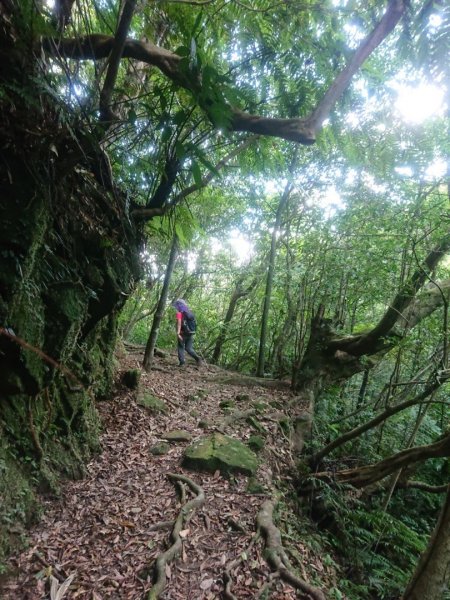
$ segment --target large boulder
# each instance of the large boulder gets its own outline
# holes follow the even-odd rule
[[[183,466],[189,469],[199,471],[214,472],[218,470],[223,474],[241,473],[247,475],[254,475],[258,465],[256,455],[245,445],[237,439],[216,432],[210,436],[204,437],[194,443],[186,449],[183,460]]]

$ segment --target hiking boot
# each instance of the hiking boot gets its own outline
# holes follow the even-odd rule
[[[185,367],[185,363],[179,363],[178,366],[179,368],[183,368]]]

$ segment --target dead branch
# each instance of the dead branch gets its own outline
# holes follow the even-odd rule
[[[189,521],[194,510],[202,506],[205,501],[204,490],[189,478],[185,476],[177,474],[168,474],[168,478],[173,482],[180,482],[184,483],[196,494],[195,498],[184,504],[180,510],[172,530],[170,538],[172,543],[170,547],[163,553],[158,556],[155,567],[155,577],[154,584],[148,595],[148,600],[157,600],[164,591],[166,583],[166,565],[176,557],[181,552],[182,540],[180,536],[180,532]]]
[[[428,445],[418,446],[402,451],[372,465],[363,466],[352,469],[347,469],[335,472],[322,472],[314,474],[314,479],[343,484],[349,484],[357,488],[362,488],[374,484],[400,469],[419,462],[423,462],[431,458],[450,457],[450,432],[437,441]]]
[[[389,407],[373,418],[359,426],[343,434],[328,444],[312,456],[310,460],[311,466],[315,467],[319,465],[323,458],[342,445],[360,436],[367,431],[372,429],[392,416],[408,408],[422,403],[440,387],[440,382],[435,381],[430,384],[419,394],[413,398]]]
[[[293,573],[291,565],[282,545],[281,534],[278,528],[273,524],[273,515],[274,505],[270,500],[266,500],[262,505],[257,516],[257,531],[263,536],[265,543],[265,556],[268,563],[273,569],[279,573],[281,579],[296,589],[303,593],[302,597],[315,600],[326,600],[324,593],[320,590],[312,586]]]
[[[435,486],[419,481],[408,480],[406,481],[401,481],[397,484],[397,488],[404,489],[419,489],[419,490],[431,493],[438,493],[438,494],[446,492],[448,488],[448,484],[438,485],[440,486]]]

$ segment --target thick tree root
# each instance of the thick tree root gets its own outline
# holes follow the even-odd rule
[[[272,501],[264,501],[257,516],[257,529],[265,541],[265,556],[267,561],[272,568],[279,573],[281,579],[303,593],[305,599],[320,600],[326,600],[324,593],[301,579],[293,573],[292,567],[282,545],[281,535],[279,529],[274,525],[272,516],[274,507]]]
[[[168,478],[173,482],[181,482],[186,484],[196,495],[196,497],[183,505],[175,521],[170,537],[172,544],[164,553],[160,554],[156,561],[155,570],[154,584],[148,595],[148,600],[157,600],[165,589],[166,581],[166,565],[172,560],[181,552],[182,544],[182,540],[179,534],[190,519],[194,510],[202,506],[205,501],[205,497],[203,489],[186,476],[175,474],[168,474]]]

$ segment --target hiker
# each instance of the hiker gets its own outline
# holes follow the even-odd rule
[[[196,329],[196,323],[194,315],[183,299],[178,299],[171,304],[176,310],[176,328],[178,345],[177,347],[179,363],[180,368],[185,365],[185,351],[196,360],[197,365],[201,365],[202,361],[193,348],[193,340]]]

